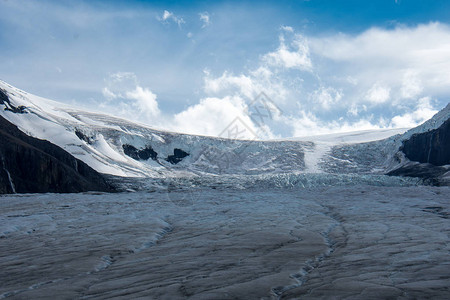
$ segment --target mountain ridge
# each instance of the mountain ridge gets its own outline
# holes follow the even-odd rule
[[[47,141],[36,139],[27,135],[22,132],[14,125],[0,115],[0,161],[1,165],[0,174],[0,193],[71,193],[92,191],[113,192],[114,188],[99,174],[87,165],[60,148]]]
[[[174,133],[154,129],[150,126],[135,123],[116,117],[85,111],[29,94],[0,81],[0,87],[8,96],[13,107],[25,106],[23,115],[9,110],[2,110],[0,114],[29,135],[52,142],[86,163],[99,172],[115,176],[153,178],[206,174],[218,175],[223,174],[242,174],[246,175],[286,173],[320,173],[389,174],[412,161],[404,155],[401,148],[405,140],[409,140],[415,134],[422,134],[438,128],[450,117],[450,104],[431,119],[419,126],[404,132],[405,129],[380,130],[379,132],[355,132],[317,137],[262,141],[236,140]],[[175,153],[186,153],[181,157],[174,158]]]

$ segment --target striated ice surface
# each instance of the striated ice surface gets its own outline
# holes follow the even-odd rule
[[[109,194],[95,193],[56,195],[13,195],[0,197],[0,299],[136,299],[386,299],[449,299],[450,265],[449,237],[450,187],[403,186],[404,182],[381,186],[360,184],[327,185],[304,188],[298,183],[303,181],[301,176],[280,176],[279,180],[256,177],[237,186],[235,178],[224,178],[224,182],[212,179],[204,185],[194,179],[177,179],[145,192]]]

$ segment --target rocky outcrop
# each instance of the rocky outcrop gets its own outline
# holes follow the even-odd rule
[[[75,133],[79,139],[89,144],[92,144],[93,142],[92,138],[91,138],[82,132],[81,130],[77,129],[76,128]]]
[[[128,144],[125,144],[122,146],[125,154],[130,157],[136,160],[147,160],[151,158],[151,159],[156,160],[158,154],[149,146],[144,147],[146,148],[141,149],[137,149],[137,148],[133,146]]]
[[[19,113],[21,114],[26,113],[25,109],[27,108],[24,106],[20,106],[16,107],[10,103],[9,97],[7,95],[1,88],[0,91],[0,104],[5,105],[4,111],[10,111],[14,113]]]
[[[1,89],[0,90],[0,104],[7,105],[5,104],[10,104],[10,102],[9,98],[6,93],[6,92]]]
[[[404,141],[401,150],[409,160],[424,163],[428,163],[437,166],[447,165],[450,164],[450,119],[449,119],[436,129],[421,133],[412,135],[410,139]]]
[[[61,148],[47,141],[41,140],[28,136],[22,132],[14,125],[4,118],[0,116],[0,193],[45,193],[49,192],[58,193],[70,193],[92,191],[112,192],[115,189],[107,183],[102,175]]]
[[[166,160],[172,164],[176,164],[178,163],[184,158],[190,154],[180,149],[176,148],[174,150],[174,155],[169,155]]]
[[[436,185],[450,185],[449,177],[450,165],[450,118],[444,122],[438,128],[420,133],[413,134],[411,137],[403,141],[397,156],[407,158],[406,162],[394,169],[388,172],[387,175],[396,176],[405,176],[422,178],[425,183]],[[403,161],[400,157],[399,161]]]
[[[436,186],[449,185],[448,179],[446,175],[450,170],[450,168],[446,166],[436,166],[427,163],[409,162],[402,166],[389,172],[387,175],[394,176],[403,176],[421,178],[425,184],[434,185]]]

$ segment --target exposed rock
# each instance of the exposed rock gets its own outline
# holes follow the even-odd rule
[[[137,148],[133,146],[128,144],[125,144],[122,146],[125,154],[130,157],[136,160],[147,160],[150,158],[154,160],[156,160],[158,154],[149,146],[144,147],[146,148],[141,149],[137,149]]]
[[[84,141],[89,144],[92,144],[92,139],[86,135],[81,131],[78,128],[77,130],[76,128],[75,133],[80,140]]]
[[[14,113],[17,113],[22,114],[26,113],[25,108],[26,110],[26,106],[20,106],[16,107],[13,106],[9,107],[5,107],[6,112],[7,111],[10,111]]]
[[[438,166],[446,165],[450,164],[450,119],[449,119],[436,129],[421,133],[412,135],[410,139],[404,141],[401,150],[409,160],[424,163],[429,163]]]
[[[20,106],[16,107],[10,103],[9,97],[7,95],[1,88],[0,91],[0,104],[6,105],[5,106],[4,110],[13,112],[14,113],[19,113],[21,114],[26,113],[25,108],[26,110],[26,106]]]
[[[105,178],[86,164],[59,147],[47,141],[38,139],[28,136],[22,132],[14,125],[0,116],[0,193],[45,193],[49,192],[60,193],[70,193],[90,191],[101,191],[110,192],[115,190],[105,180]]]
[[[10,104],[9,98],[8,97],[5,91],[1,89],[0,90],[0,104],[6,105],[7,104],[5,103]]]
[[[174,150],[174,155],[169,155],[166,160],[172,164],[176,164],[180,162],[184,158],[190,154],[180,149],[176,148]]]
[[[438,186],[445,185],[449,185],[443,177],[449,170],[449,168],[442,166],[435,166],[431,164],[427,163],[410,162],[394,170],[390,171],[387,175],[394,176],[404,176],[422,178],[426,184],[434,185]]]
[[[400,157],[397,159],[401,163],[403,155],[407,158],[406,163],[401,164],[394,169],[387,173],[387,175],[396,176],[401,176],[416,177],[424,179],[424,182],[433,185],[450,185],[448,174],[450,167],[450,118],[444,122],[438,128],[421,133],[413,134],[410,138],[403,141],[402,145],[394,158]]]

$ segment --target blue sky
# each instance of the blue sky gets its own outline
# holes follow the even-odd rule
[[[450,1],[387,0],[383,1],[71,1],[22,1],[0,0],[0,79],[34,94],[63,102],[136,120],[159,128],[206,135],[219,135],[237,116],[257,138],[276,138],[365,129],[415,126],[449,103],[450,96]],[[253,120],[248,108],[262,91],[275,110],[262,126]]]

